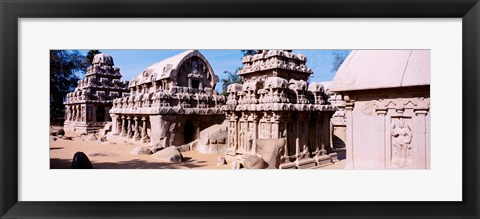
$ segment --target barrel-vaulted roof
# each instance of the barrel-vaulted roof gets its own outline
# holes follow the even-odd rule
[[[345,91],[402,87],[430,85],[430,50],[353,50],[341,65],[332,82],[329,86],[330,91]]]
[[[183,62],[190,58],[195,56],[205,62],[208,69],[208,74],[211,74],[212,82],[214,84],[218,82],[218,76],[214,75],[213,69],[205,57],[197,50],[188,50],[181,53],[171,57],[162,60],[149,66],[146,68],[130,82],[130,87],[139,85],[144,83],[148,83],[155,79],[155,81],[167,78],[176,78],[178,70]]]

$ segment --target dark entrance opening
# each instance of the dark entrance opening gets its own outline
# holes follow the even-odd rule
[[[98,106],[96,109],[96,121],[99,122],[104,122],[105,120],[105,110],[103,106]]]
[[[200,81],[198,80],[192,80],[192,88],[194,88],[198,89],[200,84]]]
[[[194,126],[191,121],[186,121],[185,125],[184,126],[184,144],[186,144],[192,142],[194,139],[195,141],[196,133]]]

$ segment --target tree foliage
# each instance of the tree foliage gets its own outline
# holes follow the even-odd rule
[[[252,55],[256,54],[257,50],[241,50],[241,53],[244,55],[242,56]]]
[[[89,64],[92,64],[93,63],[93,59],[95,55],[101,53],[99,50],[89,50],[86,57],[88,61]]]
[[[79,51],[75,50],[71,51],[65,50],[50,50],[50,118],[52,123],[54,123],[56,119],[64,114],[64,105],[63,103],[67,93],[71,92],[75,87],[79,78],[77,74],[81,74],[85,73],[86,68],[88,65],[88,60]]]
[[[350,50],[335,50],[333,51],[332,52],[333,60],[332,67],[330,71],[332,73],[336,73],[341,65],[349,54],[350,52]]]
[[[221,80],[222,84],[222,95],[227,95],[227,90],[228,86],[232,84],[237,83],[241,84],[242,82],[240,75],[239,76],[238,72],[241,68],[242,67],[235,69],[235,72],[225,71],[223,72],[227,77]]]

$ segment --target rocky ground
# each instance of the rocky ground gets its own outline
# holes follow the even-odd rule
[[[217,166],[218,159],[222,155],[214,154],[201,154],[195,151],[190,151],[182,152],[183,160],[181,163],[173,163],[157,159],[155,155],[133,154],[130,152],[138,146],[126,142],[122,143],[115,143],[107,141],[102,141],[101,137],[97,135],[96,140],[89,136],[85,135],[81,136],[68,132],[61,136],[50,136],[50,169],[67,169],[71,168],[73,156],[77,152],[83,152],[92,163],[93,168],[98,169],[190,169],[194,168],[203,169],[230,169],[230,165],[225,165]],[[343,169],[345,163],[341,161],[333,165],[321,168],[323,169]],[[61,127],[53,127],[53,130],[57,130]]]

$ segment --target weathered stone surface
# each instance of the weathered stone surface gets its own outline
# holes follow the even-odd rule
[[[223,157],[218,157],[217,162],[217,166],[222,166],[227,164],[225,158]]]
[[[191,150],[190,148],[190,144],[186,144],[184,145],[179,146],[176,148],[178,148],[180,152],[186,152]]]
[[[73,140],[73,137],[67,137],[65,136],[61,139],[66,140]]]
[[[282,139],[257,139],[258,154],[260,154],[266,162],[268,166],[268,168],[279,168],[281,155],[283,155],[286,142],[284,138],[280,138]]]
[[[82,152],[76,152],[74,155],[71,166],[72,169],[91,169],[93,168],[92,164],[87,156]]]
[[[226,152],[226,144],[228,132],[227,131],[228,127],[228,123],[229,122],[225,121],[221,124],[214,125],[205,129],[200,132],[200,138],[196,150],[201,153],[206,154],[220,154]]]
[[[96,134],[89,134],[87,138],[89,141],[96,141],[97,139],[98,138],[94,135]]]
[[[153,157],[154,155],[155,159],[160,160],[166,162],[175,163],[179,163],[183,161],[183,157],[178,148],[174,146],[169,146],[171,147],[168,147],[159,151],[152,155]]]
[[[144,147],[138,146],[140,147],[136,147],[130,151],[131,154],[140,155],[149,155],[153,154],[151,150],[145,147]]]
[[[265,161],[261,158],[257,156],[255,156],[251,155],[253,156],[248,156],[245,160],[243,164],[243,167],[247,169],[264,169],[266,165],[265,166]]]
[[[100,138],[101,143],[102,142],[106,142],[107,140],[107,136],[104,136]]]

